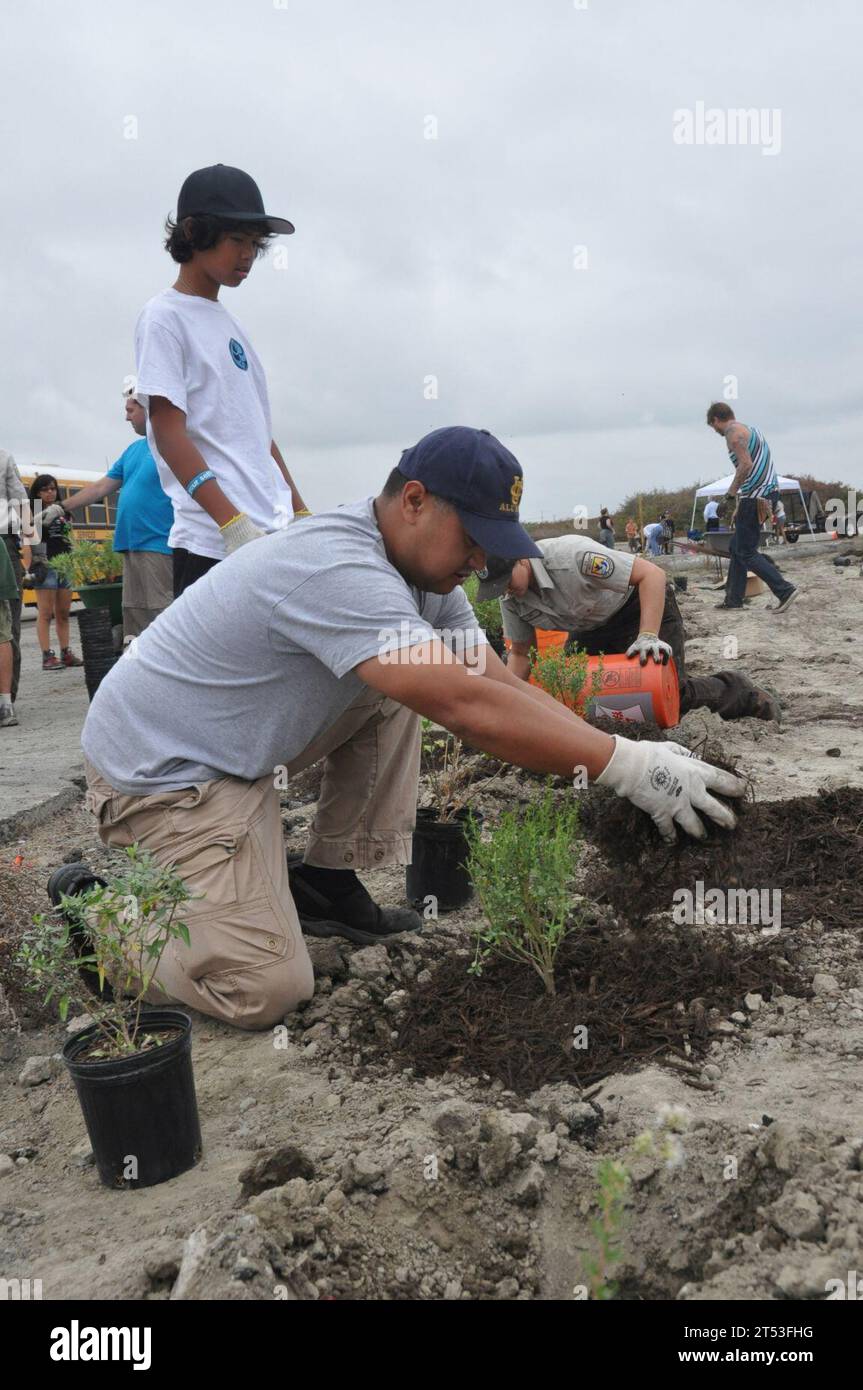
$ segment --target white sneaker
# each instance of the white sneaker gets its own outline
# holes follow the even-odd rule
[[[3,703],[0,707],[0,727],[8,727],[18,725],[19,722],[12,703]]]

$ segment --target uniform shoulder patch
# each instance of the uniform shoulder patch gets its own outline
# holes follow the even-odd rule
[[[615,560],[608,554],[595,551],[586,551],[581,559],[580,566],[582,574],[591,578],[609,579],[615,571]]]

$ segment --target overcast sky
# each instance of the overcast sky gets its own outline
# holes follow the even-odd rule
[[[275,435],[310,505],[317,510],[376,491],[403,448],[442,423],[488,427],[519,455],[525,471],[524,516],[531,520],[616,504],[631,490],[706,480],[724,473],[724,444],[703,425],[705,406],[738,378],[737,415],[764,428],[780,468],[861,482],[860,152],[863,9],[857,0],[351,0],[28,0],[24,6],[3,3],[1,275],[4,355],[0,386],[0,442],[22,466],[105,468],[130,441],[120,394],[140,307],[176,275],[162,244],[162,224],[190,170],[217,162],[242,166],[259,181],[268,211],[296,222],[296,236],[279,240],[242,287],[221,294],[257,349],[268,374]],[[731,110],[763,112],[744,143],[728,143]]]

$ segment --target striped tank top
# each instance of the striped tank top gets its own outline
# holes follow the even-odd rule
[[[748,450],[753,463],[751,471],[739,488],[739,497],[764,497],[777,490],[777,476],[772,460],[770,448],[760,431],[754,427],[750,427]],[[738,462],[735,452],[730,451],[730,459],[736,471]]]

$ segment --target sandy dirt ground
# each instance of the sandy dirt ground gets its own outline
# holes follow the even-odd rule
[[[597,1166],[604,1156],[628,1162],[632,1176],[620,1232],[619,1297],[631,1299],[819,1300],[863,1265],[863,930],[826,930],[817,918],[777,937],[803,983],[797,992],[743,1000],[717,1026],[707,1054],[688,1070],[659,1061],[639,1071],[612,1073],[586,1097],[566,1082],[521,1096],[484,1077],[453,1074],[422,1079],[388,1054],[410,993],[444,955],[469,952],[478,909],[473,905],[427,925],[419,936],[360,951],[343,942],[312,943],[318,988],[312,1004],[277,1033],[249,1035],[196,1016],[192,1046],[205,1153],[198,1167],[155,1189],[110,1192],[99,1184],[74,1090],[58,1057],[67,1030],[9,992],[0,1047],[0,1277],[42,1279],[44,1299],[312,1299],[519,1300],[584,1298],[597,1208]],[[711,732],[753,777],[758,799],[785,800],[828,786],[863,786],[863,583],[858,562],[840,571],[822,551],[781,556],[802,597],[785,616],[774,620],[760,597],[740,613],[722,613],[702,571],[688,567],[689,589],[681,596],[692,671],[704,673],[738,664],[781,697],[783,726],[746,719],[730,725],[696,710],[682,724],[684,742]],[[7,944],[44,900],[44,881],[55,864],[78,856],[103,869],[110,860],[80,804],[0,851],[0,905]],[[658,1127],[661,1106],[683,1107],[689,1119],[673,1161],[632,1151],[636,1136]],[[285,820],[288,846],[300,850],[315,806],[308,783],[287,793]],[[403,871],[368,874],[368,887],[385,904],[404,901]],[[491,821],[523,785],[510,773],[482,798]],[[42,1058],[37,1085],[19,1079],[32,1057]]]

